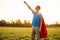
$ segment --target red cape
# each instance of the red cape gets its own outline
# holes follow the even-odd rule
[[[44,21],[44,18],[42,18],[42,26],[40,31],[39,29],[40,37],[41,38],[47,38],[47,30],[46,25]]]

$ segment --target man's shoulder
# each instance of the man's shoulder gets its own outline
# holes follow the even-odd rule
[[[43,14],[39,13],[39,17],[42,17],[42,15]]]
[[[40,12],[39,15],[42,15]]]

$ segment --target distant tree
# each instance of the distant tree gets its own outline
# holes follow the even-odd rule
[[[16,19],[16,26],[21,26],[22,24],[19,18],[17,21]]]
[[[24,20],[24,24],[27,24],[27,20]]]
[[[19,18],[17,21],[18,24],[21,24],[21,22]]]
[[[7,22],[7,26],[11,26],[10,22]]]
[[[11,19],[10,26],[15,26],[15,22],[12,20]]]
[[[6,26],[6,24],[7,24],[5,20],[1,20],[0,22],[0,26]]]
[[[29,20],[24,20],[24,26],[27,27],[31,27],[31,24]]]

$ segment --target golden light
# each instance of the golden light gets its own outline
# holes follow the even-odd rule
[[[24,20],[30,20],[32,23],[33,14],[32,13],[23,2],[24,0],[0,0],[0,20],[3,19],[7,21],[19,19],[22,21],[22,24]],[[60,10],[60,0],[33,0],[35,1],[31,0],[26,0],[24,1],[28,1],[27,2],[31,7],[33,10],[35,9],[36,5],[40,5],[41,7],[41,11],[40,11],[42,14],[44,18],[45,22],[46,23],[51,24],[55,22],[56,21],[60,21],[60,14],[59,16]]]

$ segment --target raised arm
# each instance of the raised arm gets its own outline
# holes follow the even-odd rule
[[[26,1],[24,1],[24,2],[31,11],[32,11],[32,8],[28,5]]]

